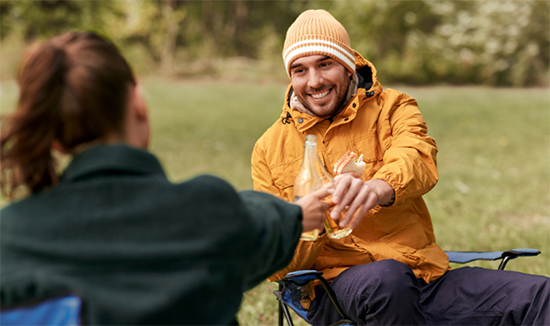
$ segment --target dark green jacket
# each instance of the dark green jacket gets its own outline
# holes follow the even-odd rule
[[[243,291],[250,289],[290,262],[301,232],[301,208],[260,192],[245,191],[238,193],[226,182],[213,176],[201,176],[180,184],[173,184],[168,181],[157,159],[148,152],[120,144],[90,148],[73,159],[57,186],[9,205],[0,211],[0,291],[2,306],[16,304],[29,299],[70,291],[80,294],[85,302],[85,322],[89,324],[155,324],[193,324],[221,325],[232,323],[240,305]]]

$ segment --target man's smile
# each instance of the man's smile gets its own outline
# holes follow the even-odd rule
[[[329,94],[332,89],[332,88],[329,89],[322,92],[314,93],[308,94],[315,99],[321,99],[325,97]]]

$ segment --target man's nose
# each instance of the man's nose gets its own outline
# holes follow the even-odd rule
[[[309,73],[308,86],[311,88],[318,88],[322,86],[324,82],[324,79],[321,73],[318,71],[314,69],[311,69]]]

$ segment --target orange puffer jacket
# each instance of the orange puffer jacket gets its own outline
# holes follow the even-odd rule
[[[256,143],[252,157],[252,175],[255,190],[271,193],[292,202],[294,180],[301,166],[305,136],[310,133],[317,136],[319,154],[328,171],[332,172],[334,163],[349,150],[363,156],[367,166],[362,177],[363,182],[373,178],[385,180],[395,191],[395,203],[389,207],[376,207],[368,212],[350,236],[336,240],[323,236],[315,241],[300,241],[292,261],[286,268],[270,277],[270,281],[277,280],[291,271],[306,269],[322,270],[326,279],[332,280],[341,272],[352,266],[385,259],[394,259],[410,266],[417,277],[430,282],[443,275],[449,268],[447,255],[436,243],[432,224],[429,212],[421,196],[434,187],[438,180],[436,165],[437,148],[434,139],[427,135],[427,128],[415,100],[407,95],[391,89],[383,90],[377,79],[375,67],[359,54],[355,52],[359,84],[359,88],[344,110],[333,119],[332,123],[291,109],[288,105],[292,87],[288,88],[281,118],[272,125]]]

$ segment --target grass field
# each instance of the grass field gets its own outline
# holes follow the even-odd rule
[[[496,250],[531,247],[540,249],[542,253],[539,257],[518,259],[510,263],[507,269],[550,276],[550,102],[549,89],[497,89],[474,87],[444,87],[414,88],[405,86],[396,88],[415,97],[428,124],[429,132],[436,140],[439,148],[438,163],[440,182],[425,198],[431,212],[438,242],[445,250]],[[153,128],[152,151],[159,156],[171,180],[178,182],[202,173],[214,174],[229,181],[239,190],[251,188],[250,167],[250,155],[256,139],[279,117],[282,100],[286,85],[274,83],[257,83],[198,81],[181,81],[150,77],[141,81],[149,104]],[[271,293],[276,285],[265,282],[246,294],[239,315],[241,325],[272,325],[276,323],[276,301]],[[11,81],[1,84],[0,103],[3,113],[13,107],[17,90]],[[495,261],[472,264],[493,268],[499,265]]]

